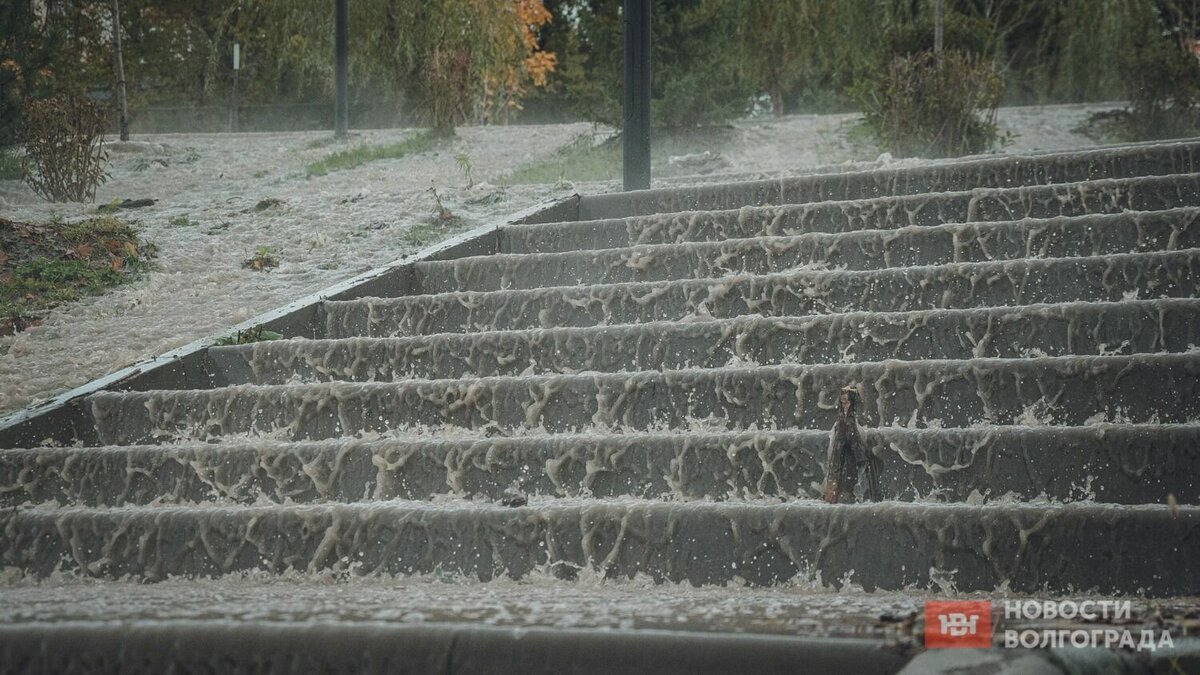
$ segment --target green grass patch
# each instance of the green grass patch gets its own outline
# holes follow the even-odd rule
[[[498,184],[507,186],[530,184],[553,184],[566,182],[615,180],[621,176],[622,152],[619,142],[607,142],[594,147],[589,144],[573,143],[549,158],[532,162],[519,167],[499,180]]]
[[[343,170],[357,167],[370,162],[391,159],[397,159],[410,155],[429,151],[434,147],[439,137],[430,131],[422,131],[400,142],[383,145],[362,145],[336,152],[316,162],[307,165],[306,172],[307,177],[323,176],[333,171]]]
[[[76,245],[113,239],[123,244],[127,242],[137,243],[137,231],[129,224],[115,217],[105,216],[90,219],[74,223],[57,223],[56,227],[60,235],[67,243]]]
[[[400,234],[400,241],[407,246],[416,247],[422,247],[439,240],[448,234],[447,228],[432,222],[416,222],[408,230]]]
[[[152,267],[150,260],[155,254],[154,247],[141,241],[132,226],[110,215],[74,223],[27,224],[0,219],[0,334],[11,334],[38,323],[40,315],[52,307],[87,296],[100,294],[106,290],[139,278]]]
[[[412,224],[410,228],[400,234],[399,238],[402,243],[410,247],[419,248],[441,240],[452,234],[463,230],[469,224],[463,218],[453,212],[448,208],[435,188],[431,187],[428,191],[432,194],[435,206],[433,213],[428,217]]]
[[[20,159],[10,150],[4,149],[0,149],[0,180],[20,180],[22,177]]]
[[[595,145],[592,134],[583,134],[548,158],[521,166],[497,181],[498,185],[548,184],[616,180],[621,178],[623,158],[621,140],[618,136]],[[656,132],[651,141],[651,162],[655,172],[666,167],[671,156],[692,154],[707,151],[718,152],[731,138],[731,130],[726,128],[709,128],[684,131]]]
[[[259,246],[254,255],[247,259],[242,264],[243,268],[250,269],[256,271],[268,271],[273,268],[278,267],[279,261],[271,247]]]

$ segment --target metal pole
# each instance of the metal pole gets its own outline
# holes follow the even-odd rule
[[[623,130],[623,182],[625,191],[649,188],[651,179],[650,139],[650,109],[651,87],[650,53],[651,43],[651,0],[624,0],[623,10],[624,32]]]
[[[348,0],[335,0],[335,137],[344,139],[348,133],[348,97],[347,93],[348,75]]]
[[[239,111],[238,88],[238,71],[235,70],[233,75],[231,101],[230,116],[230,126],[232,132],[239,132]]]
[[[233,68],[231,97],[230,118],[230,127],[231,131],[235,132],[239,131],[239,99],[238,95],[240,67],[240,43],[234,43],[233,50]]]

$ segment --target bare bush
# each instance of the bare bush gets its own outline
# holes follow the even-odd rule
[[[94,201],[96,188],[107,179],[107,153],[102,146],[107,114],[106,107],[83,96],[57,96],[46,99],[26,102],[23,133],[25,152],[22,161],[22,178],[37,194],[50,201]]]
[[[1150,140],[1188,136],[1200,131],[1200,65],[1192,54],[1178,48],[1172,41],[1160,39],[1137,45],[1123,57],[1122,77],[1129,104],[1123,120],[1125,126],[1123,138],[1129,140]]]
[[[861,84],[856,92],[865,115],[866,123],[882,146],[896,156],[915,156],[951,157],[991,150],[1001,139],[994,117],[1004,90],[1004,82],[985,58],[960,51],[948,50],[939,57],[929,51],[893,59],[881,76],[872,81]]]

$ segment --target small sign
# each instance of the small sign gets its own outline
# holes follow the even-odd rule
[[[240,43],[235,43],[233,46],[233,70],[240,70]]]
[[[930,648],[988,648],[992,646],[992,631],[991,602],[986,601],[926,601],[925,606],[925,647]]]

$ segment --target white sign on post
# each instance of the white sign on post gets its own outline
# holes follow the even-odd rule
[[[233,70],[240,70],[240,43],[235,43],[233,46]]]

